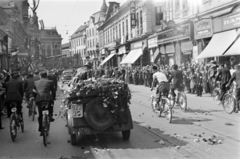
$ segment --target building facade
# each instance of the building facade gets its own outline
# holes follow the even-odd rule
[[[47,28],[39,30],[40,32],[40,43],[39,47],[41,47],[40,52],[39,60],[43,62],[46,68],[50,68],[48,69],[55,68],[61,68],[61,60],[62,53],[60,52],[62,51],[61,44],[62,39],[60,34],[58,33],[56,27],[52,28],[47,29]]]
[[[72,57],[71,59],[70,50],[70,43],[69,43],[62,44],[62,48],[61,46],[62,50],[62,63],[64,68],[68,68],[72,65],[70,65],[71,61]]]
[[[84,63],[86,51],[86,30],[88,26],[89,25],[85,24],[83,25],[82,25],[72,34],[70,39],[71,53],[73,66],[76,67],[82,66]]]
[[[105,22],[99,29],[101,32],[101,39],[103,47],[102,54],[104,53],[107,60],[103,61],[102,65],[105,65],[105,63],[109,66],[127,66],[142,65],[142,66],[150,64],[150,56],[148,48],[147,37],[157,31],[158,27],[157,19],[155,13],[155,9],[159,6],[163,5],[161,1],[159,2],[151,0],[147,1],[141,0],[137,0],[133,1],[129,0],[120,6],[119,3],[109,2],[109,8],[106,14]],[[134,18],[132,14],[130,14],[134,12]],[[112,59],[108,59],[109,56]],[[132,58],[129,57],[132,56]]]
[[[222,0],[218,1],[216,0],[208,1],[206,0],[201,2],[198,9],[199,11],[197,15],[198,19],[195,23],[195,36],[197,52],[196,51],[198,61],[207,62],[211,60],[216,60],[223,63],[229,63],[231,58],[235,59],[239,64],[240,60],[240,49],[232,49],[238,45],[239,45],[240,17],[240,2],[236,0]]]
[[[26,60],[28,47],[28,26],[29,22],[28,15],[28,1],[26,0],[15,0],[11,1],[7,0],[3,0],[1,1],[0,2],[0,29],[7,34],[7,41],[8,45],[6,51],[7,49],[7,53],[16,52],[18,52],[18,54],[13,56],[12,55],[10,59],[6,59],[5,63],[8,63],[8,67],[12,70],[19,70],[26,64]]]

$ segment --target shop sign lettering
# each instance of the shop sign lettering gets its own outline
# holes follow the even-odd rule
[[[119,48],[119,54],[123,54],[126,53],[126,49],[125,46],[123,46]]]
[[[175,28],[177,29],[167,31],[167,32],[162,33],[158,34],[158,40],[163,40],[161,39],[169,38],[182,35],[190,35],[190,29],[189,25],[185,25],[185,26]]]
[[[157,42],[157,37],[153,38],[148,40],[148,48],[153,48],[159,46],[157,44],[158,40]]]
[[[142,46],[142,41],[134,43],[133,44],[133,48],[131,49],[135,49],[143,47]]]
[[[196,23],[195,26],[195,39],[200,39],[208,37],[211,37],[213,34],[212,24],[212,20],[210,19],[205,19],[207,20],[202,20]]]
[[[224,17],[222,21],[223,23],[223,30],[226,30],[236,28],[240,26],[240,13],[230,16],[226,17]]]

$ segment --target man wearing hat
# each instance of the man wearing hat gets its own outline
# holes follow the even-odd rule
[[[92,67],[92,63],[91,62],[87,62],[84,66],[83,69],[85,70],[80,74],[79,79],[82,80],[87,80],[87,79],[92,77],[92,72],[91,71]]]

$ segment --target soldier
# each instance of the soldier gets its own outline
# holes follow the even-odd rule
[[[203,81],[202,74],[199,70],[198,68],[196,71],[196,87],[197,91],[195,92],[197,92],[197,96],[203,97],[202,96],[203,86],[202,88],[203,84]]]
[[[153,76],[152,67],[150,65],[149,69],[148,80],[148,85],[151,89],[151,85],[153,80]]]

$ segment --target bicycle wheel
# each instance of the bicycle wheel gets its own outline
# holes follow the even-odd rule
[[[32,115],[32,120],[33,122],[35,118],[36,106],[33,102],[31,111]]]
[[[164,105],[164,110],[165,116],[169,123],[171,123],[172,119],[172,108],[170,104],[170,100],[168,99],[163,99],[165,100]]]
[[[21,121],[18,123],[20,123],[21,131],[24,132],[24,122],[23,117],[21,117]]]
[[[220,98],[220,89],[219,88],[215,88],[212,93],[213,100],[215,103],[215,104],[219,105],[221,103]]]
[[[16,121],[16,117],[13,113],[10,118],[10,133],[12,141],[14,142],[17,136],[17,128]]]
[[[44,145],[47,146],[47,135],[48,137],[47,132],[47,126],[48,128],[47,123],[47,115],[44,114],[43,116],[42,125],[43,141]]]
[[[181,109],[181,110],[186,111],[187,109],[187,98],[185,93],[183,92],[182,91],[179,95],[179,105]]]
[[[223,100],[222,104],[224,109],[226,113],[230,114],[234,111],[236,103],[236,100],[234,96],[228,93],[226,93],[223,98]]]

